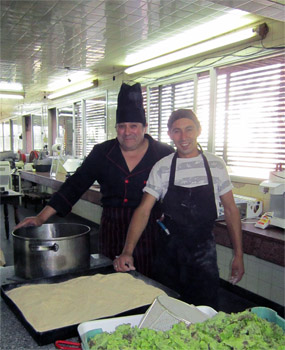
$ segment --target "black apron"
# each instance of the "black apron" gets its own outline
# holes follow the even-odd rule
[[[209,184],[192,188],[187,188],[174,185],[175,172],[177,157],[177,153],[174,155],[171,166],[168,190],[163,200],[162,205],[164,216],[163,223],[171,234],[167,234],[165,231],[161,231],[158,243],[158,251],[154,264],[153,275],[156,280],[178,292],[181,296],[182,300],[188,303],[196,305],[207,305],[218,309],[218,296],[219,276],[217,264],[216,247],[214,237],[212,231],[214,223],[217,217],[217,211],[215,201],[213,182],[207,159],[201,152]]]

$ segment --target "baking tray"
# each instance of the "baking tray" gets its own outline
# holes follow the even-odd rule
[[[8,284],[1,286],[1,294],[3,299],[33,338],[39,345],[44,345],[52,343],[59,339],[66,339],[78,336],[77,330],[78,324],[76,324],[60,328],[49,330],[44,332],[40,332],[34,329],[30,323],[25,318],[21,311],[13,301],[8,297],[7,292],[15,288],[21,287],[25,285],[36,284],[47,284],[64,282],[71,279],[81,276],[88,276],[98,274],[105,274],[116,273],[113,268],[113,266],[106,266],[83,272],[79,272],[45,278],[30,280],[23,282]],[[155,281],[143,275],[136,271],[130,271],[129,273],[134,277],[144,281],[145,283],[161,289],[168,295],[179,299],[179,294]],[[110,316],[110,317],[129,316],[129,315],[144,314],[150,305],[146,305],[122,313]]]

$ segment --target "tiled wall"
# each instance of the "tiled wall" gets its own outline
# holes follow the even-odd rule
[[[245,273],[241,281],[237,285],[251,292],[284,306],[285,304],[284,275],[285,273],[284,267],[262,260],[251,255],[244,254]],[[217,249],[218,265],[221,279],[228,281],[230,274],[231,261],[233,256],[232,249],[217,244]]]

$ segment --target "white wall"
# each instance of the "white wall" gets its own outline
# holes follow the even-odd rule
[[[285,297],[284,282],[285,271],[284,267],[265,261],[248,254],[244,254],[245,274],[242,279],[237,285],[253,293],[284,306],[285,304]],[[220,277],[224,280],[228,281],[230,276],[230,268],[233,255],[232,249],[217,244],[217,254]]]

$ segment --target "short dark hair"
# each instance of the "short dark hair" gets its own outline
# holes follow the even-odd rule
[[[190,109],[179,109],[177,110],[172,112],[172,113],[169,118],[168,123],[167,125],[169,130],[170,130],[174,122],[179,119],[183,118],[192,119],[198,129],[200,129],[201,126],[199,121],[195,113]]]

